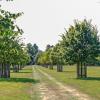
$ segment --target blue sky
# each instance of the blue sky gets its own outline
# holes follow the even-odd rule
[[[44,50],[46,45],[49,44],[56,44],[60,38],[60,36],[59,35],[64,32],[64,28],[68,28],[69,26],[69,25],[73,24],[73,20],[76,19],[77,19],[81,20],[85,18],[94,20],[93,21],[93,24],[95,24],[98,26],[98,30],[100,30],[100,13],[99,15],[100,9],[100,5],[99,0],[15,0],[14,2],[6,3],[8,2],[0,1],[1,5],[2,3],[2,8],[13,12],[24,12],[24,15],[20,18],[17,21],[18,25],[24,30],[23,38],[25,38],[24,41],[26,43],[30,42],[34,44],[35,43],[37,43],[40,48],[40,49]]]

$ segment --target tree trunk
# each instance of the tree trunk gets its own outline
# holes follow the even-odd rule
[[[7,77],[10,78],[10,64],[7,64],[7,68],[8,72],[7,73]]]
[[[10,65],[8,64],[2,64],[0,67],[0,77],[3,78],[10,78]]]
[[[87,67],[85,63],[84,64],[84,78],[87,78]]]
[[[53,66],[52,63],[49,67],[49,69],[53,70]]]
[[[48,64],[46,64],[45,67],[48,68]]]
[[[2,64],[0,64],[0,79],[2,76]]]
[[[59,65],[57,65],[57,72],[59,72]]]
[[[18,73],[20,69],[20,65],[18,65]]]
[[[12,65],[13,69],[13,72],[15,72],[15,65]]]
[[[87,76],[87,67],[84,62],[84,64],[81,62],[80,64],[78,61],[77,66],[77,78],[86,78]]]
[[[80,72],[81,72],[80,76],[82,79],[83,76],[83,71],[84,73],[83,69],[83,65],[81,61],[81,67]]]
[[[19,72],[19,66],[18,65],[14,65],[13,68],[13,72]]]
[[[22,70],[22,65],[19,65],[19,70]]]
[[[57,72],[62,72],[63,70],[63,66],[61,65],[57,65]]]
[[[81,63],[77,62],[77,78],[80,78],[80,64]]]
[[[5,66],[4,77],[6,78],[10,78],[10,64],[5,64],[4,68]]]
[[[3,78],[4,74],[4,64],[2,62],[2,69],[1,67],[2,73],[1,77]]]

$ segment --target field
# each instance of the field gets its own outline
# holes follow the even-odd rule
[[[84,79],[77,79],[76,76],[76,67],[74,66],[64,66],[64,71],[62,72],[58,72],[57,73],[56,68],[54,65],[54,70],[50,70],[49,68],[45,68],[40,66],[34,65],[36,66],[28,66],[26,67],[18,73],[13,73],[11,70],[11,78],[9,79],[0,79],[0,100],[100,100],[100,79],[100,67],[88,67],[88,78]],[[73,90],[74,88],[74,92]]]
[[[38,82],[32,79],[32,68],[30,67],[26,67],[18,73],[15,73],[11,72],[11,78],[9,79],[0,79],[0,100],[31,100],[32,90],[32,85]]]
[[[68,85],[78,90],[83,93],[87,94],[91,97],[92,97],[93,100],[100,100],[100,67],[88,67],[88,78],[84,79],[76,79],[76,67],[74,66],[64,66],[64,72],[56,72],[56,68],[53,69],[55,70],[50,70],[46,68],[40,67],[38,68],[40,69],[47,73],[62,83],[66,85]]]

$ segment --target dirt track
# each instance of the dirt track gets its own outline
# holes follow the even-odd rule
[[[40,98],[37,100],[92,100],[85,94],[81,93],[77,90],[72,88],[73,87],[65,86],[60,82],[58,81],[53,77],[52,77],[45,72],[39,69],[39,67],[34,66],[33,69],[33,76],[35,79],[40,81],[41,82],[37,84],[39,85],[36,85],[35,89],[41,94],[39,94]]]

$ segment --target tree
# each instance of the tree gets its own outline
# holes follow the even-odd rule
[[[44,51],[47,51],[54,46],[49,44],[46,46],[46,50]]]
[[[71,64],[72,64],[76,63],[77,65],[77,76],[78,78],[83,77],[87,77],[87,67],[88,61],[93,60],[91,59],[95,59],[95,57],[97,57],[100,52],[100,44],[98,36],[98,32],[96,26],[94,26],[91,24],[91,20],[89,21],[88,21],[85,19],[82,21],[75,20],[74,22],[74,26],[70,26],[70,27],[67,32],[67,29],[65,33],[65,34],[62,35],[62,43],[65,50],[65,57],[67,62]]]
[[[63,70],[62,64],[63,65],[64,64],[64,60],[63,49],[60,43],[59,43],[54,46],[52,52],[51,50],[50,58],[53,64],[57,65],[57,70],[58,72],[62,72]]]
[[[23,14],[21,13],[13,14],[7,11],[1,10],[0,8],[0,56],[1,54],[0,59],[0,66],[1,64],[0,69],[0,77],[9,78],[10,76],[10,65],[14,62],[12,61],[20,59],[18,57],[19,47],[21,47],[20,44],[20,40],[19,35],[20,37],[23,32],[22,29],[19,28],[15,23],[16,19]]]
[[[39,50],[37,54],[36,55],[35,59],[33,60],[35,60],[35,64],[39,65],[40,64],[38,60],[40,57],[43,51]]]
[[[37,64],[41,64],[43,66],[47,68],[50,67],[48,68],[53,69],[53,66],[50,58],[50,54],[52,50],[53,46],[49,45],[48,46],[47,44],[46,49],[44,52],[40,52],[37,56]]]
[[[29,43],[27,45],[27,52],[29,53],[31,61],[30,60],[29,64],[35,64],[35,58],[39,50],[37,45],[35,44],[31,45],[33,44]]]
[[[44,52],[40,52],[38,56],[37,64],[47,67],[48,67],[46,64],[46,53]]]
[[[11,13],[8,11],[7,11],[0,9],[0,77],[9,78],[10,76],[10,66],[12,66],[16,67],[16,71],[20,71],[18,70],[22,68],[20,67],[25,64],[30,60],[27,51],[26,51],[24,46],[22,42],[21,44],[21,38],[20,38],[23,32],[23,30],[19,28],[16,24],[16,19],[22,15],[24,13]],[[14,1],[12,0],[4,0],[7,1]]]
[[[12,61],[13,71],[15,72],[19,72],[19,69],[20,71],[23,67],[23,66],[27,64],[30,60],[28,53],[25,47],[22,47],[25,45],[21,44],[20,45],[17,43],[15,43],[15,49],[13,49],[17,51],[13,53],[15,54],[11,54],[14,55],[11,57],[15,59],[10,60]]]

